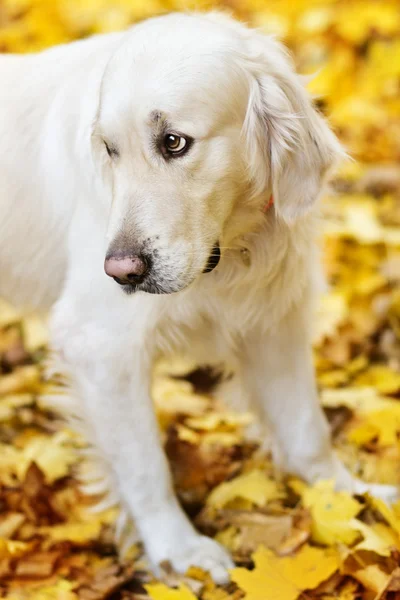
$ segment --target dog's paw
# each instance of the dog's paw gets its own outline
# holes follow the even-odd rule
[[[192,566],[199,567],[208,572],[211,576],[215,583],[220,585],[228,583],[230,578],[228,570],[234,567],[234,563],[226,550],[220,544],[205,536],[197,535],[186,546],[183,540],[176,540],[176,548],[172,549],[166,558],[176,572],[184,574]]]

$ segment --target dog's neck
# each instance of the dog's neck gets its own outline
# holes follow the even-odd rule
[[[294,261],[298,259],[301,263],[313,244],[317,227],[316,221],[319,217],[319,212],[317,208],[302,218],[296,223],[289,225],[277,215],[273,196],[270,192],[267,203],[264,198],[252,198],[238,203],[229,223],[228,241],[226,245],[225,259],[217,270],[216,277],[224,279],[227,286],[238,272],[240,280],[244,283],[247,278],[255,277],[260,284],[262,279],[266,282],[286,259],[290,250]],[[225,279],[223,271],[228,274]],[[246,223],[246,231],[242,230]]]

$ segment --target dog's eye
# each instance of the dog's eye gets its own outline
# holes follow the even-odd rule
[[[108,144],[106,140],[103,140],[106,150],[110,158],[111,157],[119,156],[119,154],[118,150],[114,147]]]
[[[177,134],[172,133],[168,133],[164,139],[164,146],[167,153],[171,155],[175,155],[182,154],[188,147],[188,140],[184,137]]]

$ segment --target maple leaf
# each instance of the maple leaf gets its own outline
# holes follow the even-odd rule
[[[102,527],[102,523],[100,519],[93,519],[87,522],[69,523],[47,527],[42,527],[38,528],[38,532],[47,535],[49,539],[57,541],[71,541],[79,544],[94,540],[98,538]]]
[[[327,389],[323,391],[321,398],[323,406],[328,407],[334,407],[345,406],[354,411],[356,411],[360,414],[366,414],[370,412],[386,408],[390,409],[395,405],[394,401],[383,397],[372,387],[349,387],[351,388],[333,389]]]
[[[364,539],[354,547],[358,550],[370,550],[382,556],[389,556],[394,548],[400,549],[400,542],[398,536],[390,529],[382,523],[376,523],[370,526],[356,519],[351,519],[350,524],[353,528],[361,533]]]
[[[154,583],[152,584],[147,584],[144,586],[147,592],[152,600],[197,600],[196,597],[189,589],[185,584],[181,584],[178,588],[174,589],[169,588],[165,585],[161,583]]]
[[[362,423],[357,427],[353,428],[348,435],[349,440],[361,446],[376,438],[380,446],[388,446],[397,444],[400,431],[400,406],[393,406],[389,409],[385,409],[378,411],[374,411],[365,416]]]
[[[78,600],[78,596],[73,592],[74,584],[66,579],[59,579],[56,583],[48,585],[39,586],[35,586],[34,594],[29,588],[25,590],[21,589],[15,592],[11,592],[6,596],[7,600]]]
[[[245,593],[245,600],[265,600],[266,592],[274,600],[295,600],[302,591],[309,589],[313,589],[333,574],[337,569],[340,563],[338,556],[334,551],[325,551],[309,546],[304,546],[294,557],[277,558],[271,550],[261,547],[252,555],[256,567],[252,571],[242,568],[231,569],[231,578]]]
[[[0,559],[7,558],[13,558],[24,555],[26,553],[31,549],[31,545],[25,542],[3,539],[0,538]]]
[[[239,476],[232,480],[221,484],[215,488],[207,498],[207,504],[216,508],[222,508],[231,501],[237,498],[242,498],[248,500],[257,506],[262,506],[271,500],[282,498],[283,494],[276,482],[267,478],[265,474],[258,470],[255,470]]]
[[[47,479],[50,483],[68,474],[70,466],[77,462],[78,456],[73,444],[75,438],[68,430],[58,432],[52,436],[44,436],[38,435],[29,440],[21,452],[19,458],[16,470],[21,480],[32,461],[35,461],[45,474]]]
[[[9,303],[4,300],[5,299],[0,298],[0,327],[3,328],[19,321],[22,316],[20,311],[19,311]]]
[[[394,507],[389,507],[382,499],[367,495],[367,499],[369,503],[374,509],[378,511],[385,520],[398,535],[400,535],[400,523],[399,516],[396,509],[397,505],[394,505]]]
[[[316,320],[314,324],[314,342],[317,343],[321,342],[326,336],[331,336],[335,334],[339,325],[344,322],[349,315],[349,307],[346,299],[341,293],[332,293],[323,295],[320,299],[317,310]]]
[[[371,590],[378,595],[373,598],[379,599],[387,587],[390,581],[390,576],[378,566],[380,565],[372,564],[351,572],[352,577],[361,582],[368,590]]]
[[[26,349],[30,354],[46,346],[49,340],[49,333],[44,320],[36,315],[31,315],[23,320],[23,337],[25,350]]]
[[[315,541],[323,544],[332,545],[339,542],[349,545],[353,543],[358,536],[358,531],[352,524],[351,519],[357,515],[362,509],[362,505],[349,494],[343,491],[339,492],[334,491],[334,481],[321,481],[316,483],[313,487],[305,488],[302,494],[304,506],[310,509],[312,520],[312,536]]]

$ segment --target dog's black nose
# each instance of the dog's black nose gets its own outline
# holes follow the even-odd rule
[[[218,264],[220,260],[221,255],[220,250],[220,246],[218,242],[217,242],[213,248],[213,249],[209,257],[205,269],[204,267],[203,273],[208,273],[212,271]]]
[[[121,285],[138,284],[144,281],[149,269],[149,261],[144,255],[120,255],[112,256],[106,256],[104,267],[106,274],[113,278],[118,283]]]

